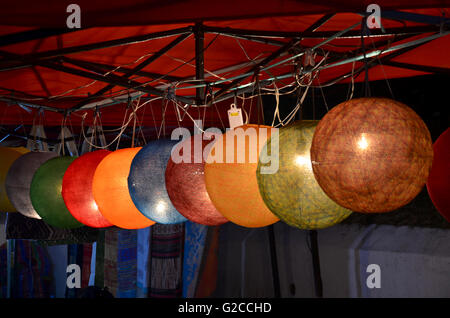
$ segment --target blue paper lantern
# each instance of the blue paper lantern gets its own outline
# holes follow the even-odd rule
[[[188,220],[178,212],[172,204],[167,192],[165,182],[165,172],[169,158],[170,158],[172,149],[178,142],[173,140],[162,139],[151,142],[140,150],[134,158],[131,165],[130,173],[128,177],[128,186],[131,198],[138,210],[147,217],[158,223],[165,224],[176,224]]]

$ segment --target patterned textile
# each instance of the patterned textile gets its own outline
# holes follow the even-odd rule
[[[182,293],[181,289],[182,281],[182,259],[184,235],[184,223],[171,225],[156,224],[152,226],[152,236],[150,290],[150,297],[157,298],[170,298],[181,297]]]
[[[7,244],[5,243],[0,246],[0,298],[6,298],[7,296]]]
[[[150,276],[150,259],[151,237],[151,227],[146,228],[137,230],[137,288],[136,297],[140,298],[144,298],[148,297]]]
[[[120,230],[118,233],[118,242],[117,265],[118,286],[117,291],[117,297],[122,298],[135,298],[136,296],[137,263],[137,230]]]
[[[203,261],[199,276],[196,290],[195,297],[200,298],[212,297],[216,287],[217,278],[218,260],[219,232],[220,226],[217,226],[208,228],[208,236],[206,240],[205,248],[205,252],[203,254]]]
[[[206,238],[208,230],[208,226],[203,225],[188,221],[185,224],[185,242],[184,247],[183,270],[183,285],[182,296],[186,298],[191,298],[195,296],[195,291],[198,279],[198,276],[203,257]]]
[[[116,228],[112,228],[105,231],[104,246],[104,263],[103,272],[104,286],[108,288],[108,289],[115,297],[116,295],[118,285],[117,278],[117,242],[118,236],[117,232],[121,230]]]
[[[115,228],[105,229],[104,258],[103,272],[104,278],[104,285],[115,297],[122,298],[132,298],[136,297],[137,287],[137,230],[128,230]],[[101,253],[98,249],[97,254]]]
[[[96,241],[98,236],[98,229],[87,227],[86,226],[74,229],[61,229],[53,227],[41,220],[26,217],[19,213],[8,213],[6,227],[6,239],[26,239],[39,240],[48,245],[73,244],[90,243]]]
[[[91,273],[91,260],[93,249],[92,244],[82,244],[82,256],[81,269],[82,275],[81,288],[85,288],[88,287]]]
[[[11,296],[14,298],[47,298],[52,297],[55,293],[55,289],[53,281],[52,268],[51,262],[48,254],[45,248],[34,241],[20,240],[15,240],[14,255],[15,255],[14,266],[12,270],[12,275]]]

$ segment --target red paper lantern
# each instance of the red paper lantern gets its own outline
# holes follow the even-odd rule
[[[198,134],[176,145],[175,152],[188,160],[175,163],[172,155],[169,159],[165,173],[166,185],[167,192],[172,203],[179,213],[191,221],[201,224],[210,226],[219,225],[229,221],[219,213],[213,204],[207,192],[205,183],[204,172],[204,167],[205,163],[203,153],[203,149],[210,141],[206,140],[202,140],[202,135]],[[187,155],[183,153],[186,150],[191,152]]]
[[[110,222],[102,216],[94,199],[92,192],[92,183],[94,174],[97,167],[104,157],[111,153],[109,150],[99,150],[93,152],[87,153],[74,160],[70,165],[64,174],[62,186],[62,195],[65,203],[70,213],[80,222],[88,226],[96,228],[100,228],[112,226]]]
[[[430,197],[436,208],[447,221],[450,222],[450,127],[445,132],[441,134],[434,144],[433,147],[434,154],[432,168],[429,175],[427,183],[427,189]]]
[[[313,170],[316,180],[327,195],[338,204],[355,212],[376,213],[392,211],[410,202],[421,190],[425,184],[431,167],[433,154],[430,134],[425,124],[414,111],[402,103],[387,98],[358,98],[341,103],[328,112],[319,123],[314,134],[310,153]]]

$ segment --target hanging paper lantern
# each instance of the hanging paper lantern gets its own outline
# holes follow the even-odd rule
[[[279,137],[269,139],[261,152],[257,173],[258,184],[262,198],[269,209],[284,222],[292,226],[302,229],[319,229],[329,227],[342,221],[350,215],[351,211],[340,206],[333,201],[325,194],[316,181],[312,170],[310,158],[310,150],[313,134],[318,121],[299,121],[279,130]],[[274,173],[265,173],[264,168],[272,164],[271,160],[277,160],[278,157],[278,170]]]
[[[75,157],[64,156],[50,159],[42,164],[37,170],[32,179],[30,190],[30,196],[33,207],[42,219],[47,223],[55,227],[62,228],[76,228],[84,225],[79,222],[71,215],[66,206],[62,197],[62,182],[64,174],[69,165],[75,160]]]
[[[179,142],[174,140],[161,139],[150,142],[137,153],[133,160],[128,178],[128,185],[131,197],[134,203],[141,213],[158,223],[165,224],[176,224],[186,221],[186,218],[177,211],[171,202],[166,190],[165,179],[165,170],[173,147]]]
[[[90,153],[86,153],[74,160],[65,172],[62,185],[62,194],[65,204],[72,215],[80,222],[88,226],[96,228],[100,228],[112,226],[112,225],[100,212],[92,194],[92,183],[95,171],[98,165],[111,151],[105,150],[99,150]]]
[[[95,201],[102,215],[111,223],[121,228],[130,229],[138,229],[148,227],[156,223],[139,212],[133,203],[129,194],[127,180],[132,160],[142,147],[136,147],[117,150],[107,155],[103,159],[98,165],[95,171],[92,183],[92,190]]]
[[[447,221],[450,222],[450,127],[445,132],[441,134],[434,144],[433,147],[434,154],[432,167],[427,182],[427,189],[430,197],[436,208]]]
[[[274,223],[279,220],[266,206],[260,195],[256,177],[256,172],[259,154],[271,132],[271,126],[243,125],[227,132],[219,137],[210,150],[205,167],[205,182],[208,193],[217,210],[230,221],[241,226],[253,228],[266,226]]]
[[[211,201],[206,189],[204,174],[204,167],[205,163],[203,154],[203,150],[211,141],[207,140],[203,140],[203,134],[198,134],[179,143],[175,146],[174,152],[187,160],[175,163],[171,156],[169,159],[165,173],[165,179],[167,192],[173,205],[183,216],[192,221],[200,224],[212,226],[226,223],[228,220],[219,213]],[[185,151],[190,153],[184,154]]]
[[[9,199],[18,212],[30,218],[41,219],[41,218],[34,208],[31,201],[30,194],[30,189],[33,176],[39,167],[48,160],[57,156],[57,154],[53,152],[30,152],[21,156],[16,160],[14,162],[8,172],[6,179],[6,191]]]
[[[25,148],[19,147],[0,147],[0,212],[16,212],[16,209],[10,201],[7,195],[5,185],[7,173],[14,162],[17,159],[22,155],[29,151]]]
[[[433,154],[431,138],[426,125],[414,111],[402,103],[387,98],[361,98],[351,100],[340,104],[327,113],[319,123],[314,134],[311,149],[312,168],[317,181],[326,194],[338,204],[355,212],[376,213],[392,211],[408,203],[418,194],[425,184],[431,167]]]

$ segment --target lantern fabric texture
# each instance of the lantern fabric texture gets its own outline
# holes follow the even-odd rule
[[[209,152],[205,166],[205,182],[208,193],[213,203],[219,212],[230,221],[241,226],[252,228],[267,226],[279,220],[266,206],[259,192],[256,173],[259,155],[260,151],[271,134],[274,128],[267,126],[250,124],[237,127],[233,130],[229,130],[224,134],[219,136]]]
[[[8,198],[6,190],[6,179],[8,172],[14,161],[27,152],[29,151],[25,148],[21,147],[0,147],[0,212],[16,212],[16,209]]]
[[[92,185],[92,190],[95,201],[102,215],[111,223],[118,227],[126,229],[138,229],[148,227],[156,223],[140,213],[133,203],[129,194],[127,179],[132,161],[135,156],[141,149],[141,147],[135,147],[116,150],[104,157],[97,167],[94,174]]]
[[[111,151],[105,150],[97,150],[99,151],[89,152],[84,154],[73,161],[64,174],[62,186],[62,195],[65,203],[69,211],[75,219],[87,226],[96,228],[100,228],[112,226],[113,224],[103,217],[99,210],[92,193],[92,184],[95,171],[98,165]]]
[[[355,212],[370,213],[389,212],[407,204],[419,193],[425,184],[431,167],[433,154],[430,134],[425,124],[417,114],[407,106],[397,101],[385,98],[358,98],[341,103],[326,114],[319,123],[314,134],[311,149],[311,156],[313,171],[317,181],[326,194],[338,204]]]
[[[21,156],[13,163],[8,172],[6,179],[6,191],[9,199],[17,211],[25,216],[30,218],[41,219],[41,218],[34,208],[31,201],[30,192],[31,183],[34,175],[38,168],[46,161],[57,156],[57,154],[53,152],[30,152]]]
[[[175,147],[174,152],[178,154],[186,160],[174,162],[172,156],[169,159],[165,173],[165,179],[167,192],[172,203],[178,212],[191,221],[201,224],[211,226],[220,225],[229,221],[218,212],[208,195],[206,188],[204,174],[204,168],[205,162],[203,154],[203,149],[212,141],[204,140],[202,134],[197,134],[179,143]],[[190,153],[185,155],[185,151]]]
[[[81,227],[83,224],[77,221],[70,213],[65,205],[61,192],[62,188],[62,182],[64,174],[69,165],[75,160],[75,157],[64,156],[50,159],[43,163],[37,170],[32,179],[30,190],[30,196],[33,207],[42,219],[51,226],[68,229]]]
[[[140,150],[134,158],[132,162],[128,179],[128,185],[131,197],[134,203],[141,213],[158,223],[165,224],[175,224],[185,222],[187,219],[176,210],[171,201],[166,190],[165,179],[165,173],[168,161],[171,155],[172,148],[179,142],[175,140],[162,139],[152,141]]]
[[[448,129],[438,137],[433,146],[434,155],[432,167],[427,182],[427,189],[430,197],[435,207],[446,220],[450,223],[450,128],[446,128]]]
[[[339,223],[350,215],[351,211],[340,206],[333,201],[325,194],[316,181],[312,170],[310,158],[310,150],[313,134],[318,121],[305,121],[296,122],[279,130],[279,137],[269,139],[261,152],[257,173],[258,182],[260,193],[267,207],[282,221],[292,226],[302,229],[322,229]],[[262,173],[261,168],[270,164],[269,159],[277,160],[277,156],[272,156],[272,150],[278,151],[278,170],[274,173]]]

